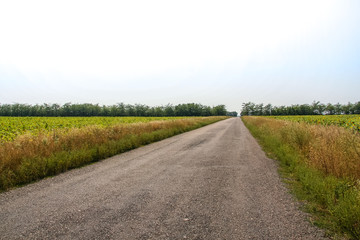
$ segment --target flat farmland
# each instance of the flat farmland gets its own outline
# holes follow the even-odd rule
[[[48,133],[54,131],[63,130],[67,130],[75,128],[80,128],[88,126],[106,127],[119,124],[124,124],[137,123],[141,122],[144,123],[154,121],[160,121],[182,119],[186,117],[0,117],[0,141],[4,142],[13,140],[17,137],[24,134],[37,135],[41,133]]]
[[[124,152],[162,139],[207,125],[228,118],[220,117],[4,117],[0,118],[0,190],[4,190],[50,176]]]
[[[302,115],[297,115],[295,116],[270,116],[270,119],[271,118],[296,122],[303,122],[311,124],[315,124],[327,126],[331,125],[343,127],[358,132],[360,132],[360,115],[308,115],[300,116]]]
[[[311,225],[289,194],[277,173],[277,164],[266,156],[239,118],[231,118],[195,130],[160,141],[60,175],[0,194],[0,239],[165,239],[232,239],[236,240],[247,239],[325,239],[324,232]]]

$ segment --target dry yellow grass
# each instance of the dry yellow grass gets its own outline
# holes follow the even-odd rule
[[[333,175],[337,177],[344,177],[354,179],[360,179],[360,135],[344,128],[335,126],[329,126],[311,125],[304,123],[298,123],[262,117],[246,117],[246,121],[250,122],[258,127],[263,128],[280,137],[285,142],[297,148],[302,154],[307,164],[320,170],[327,174]]]
[[[307,150],[310,164],[320,169],[326,173],[334,175],[338,177],[348,177],[360,179],[360,136],[340,127],[331,126],[327,127],[321,127],[311,126],[310,131],[311,141]]]

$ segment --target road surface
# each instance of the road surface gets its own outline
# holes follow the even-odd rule
[[[299,210],[299,206],[292,198],[278,176],[276,163],[267,157],[245,127],[239,118],[232,118],[143,147],[67,173],[0,194],[0,239],[207,239],[322,239],[324,233],[310,224],[307,220],[308,216]]]

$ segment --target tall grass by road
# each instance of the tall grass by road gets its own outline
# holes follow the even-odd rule
[[[188,118],[140,123],[121,124],[106,126],[86,126],[81,128],[65,129],[56,129],[50,132],[39,133],[35,135],[29,134],[24,134],[9,142],[2,142],[0,145],[0,190],[5,190],[15,186],[31,182],[45,177],[54,175],[79,166],[103,159],[152,142],[164,139],[171,136],[216,122],[224,119],[227,117],[195,117],[193,118]]]
[[[324,126],[293,122],[263,117],[242,117],[243,121],[253,135],[257,139],[269,156],[279,160],[281,172],[298,198],[305,201],[307,210],[313,213],[315,223],[330,230],[334,234],[343,234],[351,239],[360,239],[360,134],[338,126]]]

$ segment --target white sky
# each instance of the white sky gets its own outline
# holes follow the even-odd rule
[[[353,89],[360,89],[359,20],[360,5],[356,0],[268,1],[135,1],[32,1],[0,0],[0,103],[63,103],[67,102],[80,103],[87,102],[105,104],[114,104],[118,102],[158,105],[170,103],[195,102],[207,105],[227,104],[228,110],[239,111],[242,102],[251,101],[278,104],[309,103],[313,100],[328,102],[360,101],[358,92]]]

